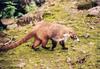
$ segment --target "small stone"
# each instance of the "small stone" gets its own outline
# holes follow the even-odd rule
[[[89,38],[90,36],[90,34],[88,33],[86,33],[82,36],[85,38]]]
[[[90,46],[94,46],[94,43],[93,42],[89,42],[88,46],[89,45]]]
[[[90,29],[96,29],[92,26],[90,26]]]

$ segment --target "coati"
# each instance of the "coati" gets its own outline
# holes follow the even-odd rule
[[[58,42],[59,42],[59,43],[62,47],[62,49],[68,49],[65,47],[65,43],[64,43],[70,36],[71,39],[79,41],[79,40],[76,34],[72,28],[71,27],[67,27],[63,25],[54,23],[43,23],[39,24],[33,27],[33,30],[30,32],[24,37],[16,42],[11,44],[7,46],[6,44],[6,46],[2,46],[0,49],[0,51],[2,51],[12,49],[24,43],[31,38],[34,37],[34,42],[32,46],[32,49],[37,50],[37,47],[41,44],[44,49],[48,49],[48,47],[46,47],[46,45],[49,39],[52,41],[52,45],[51,50],[55,50],[54,49],[56,46]]]

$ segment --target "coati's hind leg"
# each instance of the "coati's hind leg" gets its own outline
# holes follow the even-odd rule
[[[36,47],[39,46],[41,44],[41,40],[37,39],[35,39],[33,45],[32,44],[32,49],[33,49],[36,51],[40,49]]]
[[[52,42],[52,46],[50,50],[53,51],[55,50],[53,49],[57,46],[57,42],[53,40],[51,40]]]
[[[49,49],[49,47],[46,47],[48,41],[49,40],[45,38],[45,39],[42,40],[42,48],[47,49]]]
[[[63,40],[59,42],[62,47],[63,50],[67,50],[68,48],[65,47],[65,45],[64,40]]]

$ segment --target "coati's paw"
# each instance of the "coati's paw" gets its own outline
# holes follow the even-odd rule
[[[40,49],[38,48],[34,48],[32,45],[32,49],[35,51],[40,51]]]
[[[38,48],[34,48],[34,51],[40,51],[40,49]]]
[[[68,48],[62,48],[62,50],[68,50]]]

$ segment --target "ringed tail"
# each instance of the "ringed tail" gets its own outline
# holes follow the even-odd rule
[[[0,49],[0,51],[7,51],[7,50],[15,48],[22,44],[26,42],[31,38],[34,36],[34,32],[31,32],[26,35],[26,36],[19,40],[14,43],[12,43],[9,45],[2,46]]]

